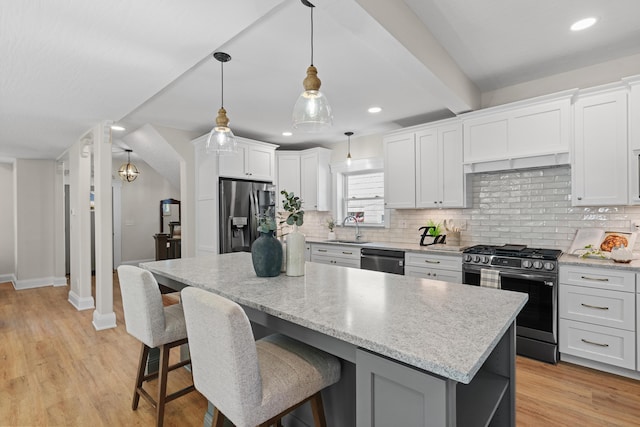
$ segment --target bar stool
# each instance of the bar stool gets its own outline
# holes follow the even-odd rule
[[[341,362],[335,357],[320,350],[279,334],[270,335],[258,341],[254,340],[249,320],[244,311],[238,304],[215,294],[198,288],[188,287],[181,291],[190,346],[195,387],[215,406],[213,425],[219,427],[223,425],[225,417],[238,427],[280,425],[280,419],[289,412],[310,400],[316,427],[325,427],[326,423],[320,391],[340,380]]]
[[[126,328],[127,332],[142,342],[139,363],[133,397],[132,409],[136,410],[141,396],[147,400],[156,410],[157,426],[162,426],[165,404],[194,390],[194,384],[168,395],[166,394],[168,373],[173,370],[191,364],[191,360],[185,360],[169,366],[169,359],[170,349],[188,343],[182,304],[174,304],[164,308],[158,283],[150,272],[134,266],[121,265],[117,268],[121,291]],[[145,369],[150,349],[159,347],[160,355],[159,371],[145,375]],[[159,378],[157,400],[153,398],[143,387],[144,382],[155,379]]]

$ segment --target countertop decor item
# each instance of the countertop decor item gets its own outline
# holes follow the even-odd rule
[[[282,244],[275,238],[274,233],[277,227],[274,217],[267,212],[263,214],[258,215],[258,231],[261,235],[253,243],[251,247],[252,260],[254,269],[258,277],[274,277],[279,275],[281,271],[283,252]]]
[[[226,110],[224,108],[224,63],[231,61],[231,56],[223,52],[214,52],[213,57],[221,63],[221,105],[216,118],[216,122],[208,137],[206,144],[207,153],[214,152],[219,155],[224,154],[231,154],[237,152],[237,144],[233,133],[228,125],[229,121]]]
[[[330,240],[335,240],[336,238],[336,233],[334,232],[335,224],[336,226],[335,220],[333,217],[326,219],[326,224],[329,230],[328,236],[327,239]]]
[[[286,276],[302,276],[305,272],[305,235],[298,230],[298,227],[302,225],[304,221],[304,211],[302,208],[302,200],[292,192],[290,193],[283,189],[281,193],[284,197],[283,204],[283,208],[288,214],[285,223],[293,226],[293,231],[288,234],[286,242],[287,246],[286,255]]]
[[[614,247],[611,251],[611,258],[614,262],[619,263],[630,263],[633,259],[633,252],[629,249],[623,245]]]

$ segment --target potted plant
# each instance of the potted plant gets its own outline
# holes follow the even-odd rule
[[[257,230],[261,235],[252,243],[251,248],[252,260],[255,272],[258,277],[273,277],[279,275],[281,271],[282,261],[283,256],[282,245],[273,235],[277,228],[277,224],[273,213],[273,209],[269,208],[263,213],[256,215],[258,222]]]
[[[305,267],[305,238],[304,234],[298,231],[298,227],[304,224],[304,211],[302,208],[302,200],[292,192],[290,193],[283,189],[281,193],[284,197],[283,204],[283,208],[288,214],[284,222],[289,225],[293,225],[293,230],[287,235],[286,266],[286,275],[291,276],[300,276],[304,275]]]
[[[336,235],[334,231],[335,225],[336,227],[336,223],[335,218],[331,217],[326,220],[326,224],[329,230],[328,236],[328,240],[334,240],[336,239]]]

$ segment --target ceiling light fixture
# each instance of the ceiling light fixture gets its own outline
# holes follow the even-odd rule
[[[304,5],[310,8],[311,12],[311,64],[307,69],[307,75],[303,82],[304,91],[298,99],[294,107],[293,114],[293,128],[306,132],[318,132],[332,126],[333,118],[331,108],[325,96],[320,90],[321,82],[317,75],[317,70],[313,63],[313,11],[315,6],[307,0],[301,0]]]
[[[282,135],[287,137],[292,136],[292,132],[288,131],[284,131],[283,133],[282,131]]]
[[[133,182],[137,178],[140,173],[134,164],[131,163],[130,158],[131,149],[126,149],[127,154],[128,158],[127,163],[123,164],[119,169],[118,173],[120,177],[123,181],[129,182]]]
[[[117,125],[112,125],[111,128],[112,130],[117,131],[122,131],[126,130],[123,126]]]
[[[219,155],[237,153],[237,146],[235,138],[231,130],[228,125],[229,121],[224,108],[224,71],[223,67],[225,62],[231,61],[231,56],[223,52],[214,52],[213,57],[221,63],[221,105],[216,118],[216,122],[208,137],[206,144],[206,153],[216,152]]]
[[[370,113],[378,113],[382,111],[382,108],[380,107],[370,107],[367,111]]]
[[[347,166],[350,166],[352,161],[352,159],[350,151],[350,137],[355,133],[348,131],[350,132],[345,132],[345,134],[348,138],[348,151],[347,158],[346,163],[347,161]]]
[[[573,31],[580,31],[588,28],[594,25],[597,21],[598,20],[594,17],[590,17],[588,18],[582,19],[578,21],[571,25],[570,29]]]

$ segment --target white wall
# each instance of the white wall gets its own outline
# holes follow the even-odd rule
[[[383,134],[375,134],[360,137],[352,136],[351,139],[351,152],[352,160],[376,158],[383,158],[383,146],[382,142],[383,138]],[[337,163],[346,161],[348,144],[346,135],[345,137],[345,142],[330,146],[332,150],[330,163]]]
[[[56,162],[52,160],[19,160],[15,163],[16,203],[16,229],[17,233],[16,250],[16,276],[19,281],[27,281],[32,279],[53,278],[55,274],[54,261],[54,230],[55,218],[54,214],[56,173]]]
[[[0,282],[10,280],[9,277],[15,275],[14,266],[15,259],[14,248],[14,236],[15,232],[14,215],[14,172],[12,163],[0,163],[0,198],[2,201],[2,207],[0,210],[0,223],[3,227],[3,233],[2,242],[0,245]]]
[[[174,198],[180,200],[180,191],[169,184],[169,182],[143,162],[135,162],[136,166],[141,173],[135,181],[130,183],[123,183],[121,192],[122,226],[122,263],[136,263],[142,261],[155,259],[155,241],[153,236],[160,231],[159,203],[161,199]]]

